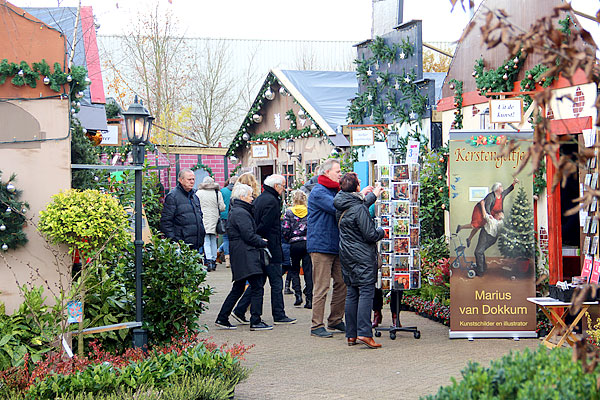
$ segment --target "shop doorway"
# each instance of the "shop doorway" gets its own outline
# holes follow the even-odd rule
[[[565,278],[580,275],[580,255],[577,255],[581,242],[579,213],[568,215],[564,215],[570,210],[577,205],[573,200],[577,199],[580,195],[579,188],[579,184],[580,180],[578,171],[568,177],[564,186],[560,185],[561,219],[562,247],[563,251],[563,277]],[[567,142],[562,142],[560,150],[561,154],[570,157],[575,163],[580,144],[577,139],[580,135],[573,135],[571,139]]]
[[[259,166],[259,179],[261,187],[262,188],[264,181],[266,177],[273,174],[274,172],[274,166],[272,165],[262,165],[264,166]]]

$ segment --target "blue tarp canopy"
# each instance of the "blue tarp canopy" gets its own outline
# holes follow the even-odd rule
[[[307,103],[311,105],[328,126],[322,128],[326,131],[337,133],[328,137],[335,146],[350,146],[347,138],[342,134],[341,127],[347,123],[347,117],[351,99],[355,98],[358,91],[358,84],[355,72],[331,71],[314,71],[282,70],[280,71],[299,92]],[[307,105],[301,104],[305,109]]]

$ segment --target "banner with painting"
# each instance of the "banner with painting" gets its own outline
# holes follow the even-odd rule
[[[535,296],[535,250],[533,204],[533,189],[531,169],[528,165],[517,174],[532,143],[533,132],[495,131],[451,131],[449,149],[450,224],[451,234],[449,245],[452,273],[450,281],[451,311],[450,338],[503,337],[536,337],[536,308],[525,298]],[[506,154],[499,157],[503,146],[511,142],[518,146]]]

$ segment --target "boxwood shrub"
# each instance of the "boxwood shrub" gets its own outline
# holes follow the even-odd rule
[[[461,372],[463,379],[459,382],[453,377],[451,385],[440,388],[437,394],[423,397],[428,400],[447,400],[506,399],[529,400],[554,399],[559,400],[600,399],[600,394],[597,388],[597,381],[600,371],[600,366],[596,366],[594,373],[584,373],[581,363],[573,361],[572,357],[573,351],[569,348],[557,348],[550,351],[541,345],[537,350],[526,350],[522,352],[512,352],[498,360],[492,361],[489,367],[484,367],[476,363],[471,363]]]

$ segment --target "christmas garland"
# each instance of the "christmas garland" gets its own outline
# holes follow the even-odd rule
[[[14,249],[26,244],[28,240],[23,230],[26,220],[25,215],[29,208],[29,204],[25,202],[21,202],[19,199],[23,191],[17,189],[14,184],[16,175],[12,174],[9,180],[5,183],[0,180],[0,249],[5,252],[9,249]],[[2,171],[0,172],[1,177]]]
[[[539,196],[544,190],[547,186],[546,177],[546,169],[545,160],[542,158],[540,161],[539,167],[536,170],[533,175],[533,195]]]
[[[27,85],[33,88],[37,88],[37,82],[43,75],[43,83],[49,86],[52,91],[60,92],[62,85],[70,83],[71,87],[70,92],[70,99],[76,113],[79,109],[79,99],[83,96],[83,92],[91,82],[87,76],[87,70],[81,66],[72,67],[69,73],[63,72],[61,65],[58,63],[54,63],[54,72],[52,72],[50,67],[44,59],[40,62],[34,62],[31,67],[25,60],[19,63],[9,62],[4,58],[0,63],[0,85],[4,84],[8,78],[11,78],[11,83],[19,87]]]
[[[229,176],[230,178],[234,176],[241,170],[242,166],[242,164],[240,163],[230,172]]]
[[[518,74],[524,63],[526,56],[523,57],[520,50],[515,57],[511,57],[495,70],[486,71],[484,68],[484,62],[482,58],[478,59],[475,64],[473,73],[472,74],[476,81],[476,86],[482,96],[492,92],[509,92],[513,91],[514,83],[517,79]]]
[[[546,72],[549,68],[541,64],[539,64],[528,70],[525,72],[525,76],[521,82],[521,89],[525,91],[534,91],[536,88],[536,84],[539,84],[540,86],[545,88],[551,85],[557,78],[553,76],[545,76]],[[532,102],[532,98],[528,94],[523,96],[524,102],[524,108],[527,109]]]
[[[466,143],[474,147],[496,145],[504,145],[508,138],[504,135],[487,135],[489,136],[481,135],[477,136],[471,136],[469,139],[465,140]]]
[[[290,128],[292,128],[296,129],[297,127],[297,121],[296,116],[293,110],[294,109],[289,109],[286,113],[285,119],[290,121]]]
[[[420,122],[427,109],[427,98],[420,93],[419,87],[415,84],[416,76],[414,70],[410,72],[403,70],[403,74],[397,74],[386,71],[379,71],[381,62],[387,62],[389,68],[397,58],[402,59],[414,55],[414,48],[406,38],[399,44],[394,44],[390,47],[385,44],[383,38],[377,36],[368,47],[374,55],[368,59],[355,59],[357,79],[365,86],[365,90],[354,98],[350,106],[348,114],[348,123],[360,124],[367,115],[374,124],[385,124],[385,115],[391,115],[394,121],[400,123],[409,123],[415,119]],[[400,105],[397,101],[410,99],[410,107],[406,104]],[[378,96],[386,92],[385,96]]]
[[[455,91],[454,102],[455,112],[455,117],[451,127],[454,129],[463,129],[463,114],[462,110],[463,98],[463,82],[455,79],[450,80],[450,89]]]
[[[189,168],[193,171],[200,169],[202,169],[209,173],[210,177],[215,177],[211,168],[205,164],[201,163],[203,162],[198,162],[195,167]]]

